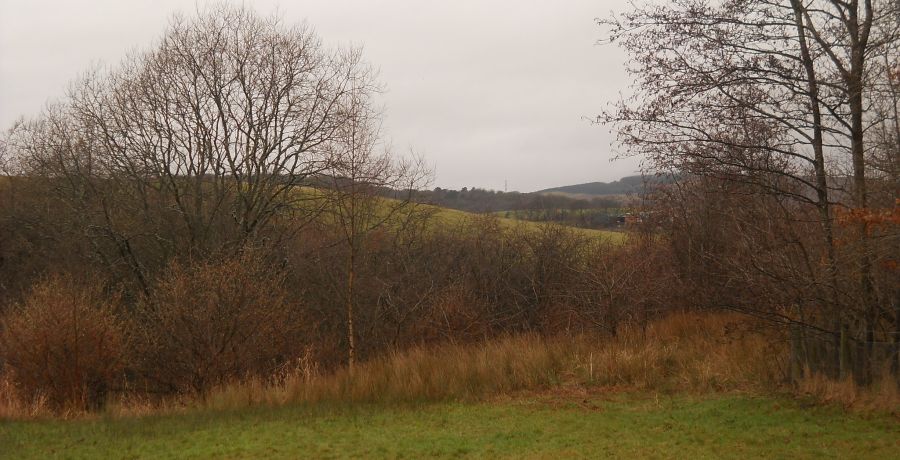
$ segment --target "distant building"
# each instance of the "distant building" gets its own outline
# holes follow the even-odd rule
[[[617,217],[617,224],[622,225],[628,226],[642,223],[644,218],[639,214],[626,213]]]

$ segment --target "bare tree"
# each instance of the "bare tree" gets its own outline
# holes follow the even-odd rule
[[[66,99],[16,130],[9,141],[19,163],[31,175],[58,178],[54,190],[83,216],[85,232],[94,242],[98,256],[111,266],[124,265],[146,290],[148,266],[162,267],[171,256],[188,253],[205,254],[223,247],[237,252],[250,240],[274,243],[314,218],[323,206],[319,197],[299,189],[335,166],[347,126],[359,122],[354,106],[368,99],[376,88],[373,71],[363,62],[358,49],[331,49],[325,46],[307,25],[286,26],[278,16],[260,17],[247,8],[221,5],[205,8],[194,20],[176,16],[154,50],[134,55],[111,71],[92,71],[73,85]]]
[[[823,329],[834,336],[837,366],[840,376],[849,375],[849,340],[855,338],[871,344],[878,315],[875,306],[885,300],[875,298],[868,233],[862,227],[855,259],[849,263],[836,251],[835,207],[867,208],[869,174],[864,159],[869,128],[877,121],[865,118],[873,86],[868,79],[880,65],[872,59],[897,41],[897,30],[886,25],[899,11],[894,1],[780,0],[728,0],[714,3],[704,0],[676,0],[666,5],[641,5],[623,16],[599,21],[611,31],[609,41],[617,42],[632,55],[628,70],[636,77],[635,95],[602,115],[599,120],[618,125],[621,143],[632,153],[645,155],[654,169],[677,172],[683,177],[709,176],[751,186],[738,192],[774,196],[773,206],[784,211],[758,214],[765,219],[787,219],[801,225],[810,218],[803,208],[817,209],[819,230],[813,233],[822,243],[811,243],[806,234],[796,242],[789,234],[778,235],[787,243],[805,245],[790,273],[805,273],[796,282],[813,282],[825,296],[795,300],[820,311],[808,326]],[[850,196],[845,193],[844,167],[851,171]],[[859,280],[854,287],[840,281],[854,272]],[[783,274],[769,273],[770,277],[784,280]],[[850,330],[852,324],[860,325],[856,333]]]
[[[337,160],[331,163],[328,172],[331,183],[318,192],[325,194],[326,210],[339,232],[341,244],[345,245],[347,251],[345,289],[348,365],[352,372],[356,359],[356,345],[357,333],[354,320],[355,302],[355,284],[357,265],[360,254],[365,251],[369,237],[375,230],[385,228],[396,235],[402,235],[401,228],[411,225],[412,221],[428,215],[427,210],[414,201],[416,192],[428,186],[431,175],[421,158],[411,159],[397,158],[381,141],[376,112],[362,100],[352,108],[356,113],[355,122],[345,126],[341,137],[342,141],[334,145],[338,150],[331,155]]]

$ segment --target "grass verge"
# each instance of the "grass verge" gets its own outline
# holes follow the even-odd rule
[[[226,411],[197,411],[176,415],[67,421],[0,422],[0,457],[9,458],[310,458],[363,457],[367,458],[430,457],[585,458],[609,457],[634,458],[896,458],[900,455],[900,424],[889,417],[848,414],[834,408],[802,407],[797,401],[732,395],[693,397],[638,396],[621,394],[563,395],[474,403],[455,402],[420,405],[295,405],[276,408],[257,407]]]

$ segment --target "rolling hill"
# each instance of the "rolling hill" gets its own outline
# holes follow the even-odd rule
[[[477,216],[478,214],[449,208],[427,205],[436,212],[434,216],[435,222],[439,224],[452,225]],[[624,243],[627,237],[624,232],[617,231],[570,227],[574,233],[590,238],[602,238],[618,244]],[[547,223],[535,222],[519,219],[500,217],[495,216],[500,224],[505,228],[513,228],[518,227],[530,230],[536,230]]]
[[[583,184],[567,185],[537,191],[533,193],[546,194],[560,194],[586,196],[584,195],[595,196],[626,195],[634,194],[642,191],[646,182],[660,181],[655,177],[633,176],[626,176],[616,181],[608,182],[588,182]]]

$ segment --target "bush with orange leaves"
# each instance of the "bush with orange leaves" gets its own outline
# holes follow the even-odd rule
[[[151,295],[138,303],[131,329],[135,344],[132,362],[144,385],[149,391],[167,393],[202,393],[212,386],[251,376],[269,375],[282,364],[296,357],[303,349],[303,323],[295,297],[288,294],[281,271],[251,252],[243,256],[189,263],[172,263],[163,273]]]
[[[0,322],[0,362],[6,363],[3,370],[13,382],[19,394],[32,401],[45,403],[55,410],[81,410],[99,407],[105,403],[107,394],[122,378],[125,343],[122,324],[115,315],[119,296],[107,293],[96,283],[92,286],[82,286],[68,278],[53,277],[37,283],[21,304],[13,307]]]

